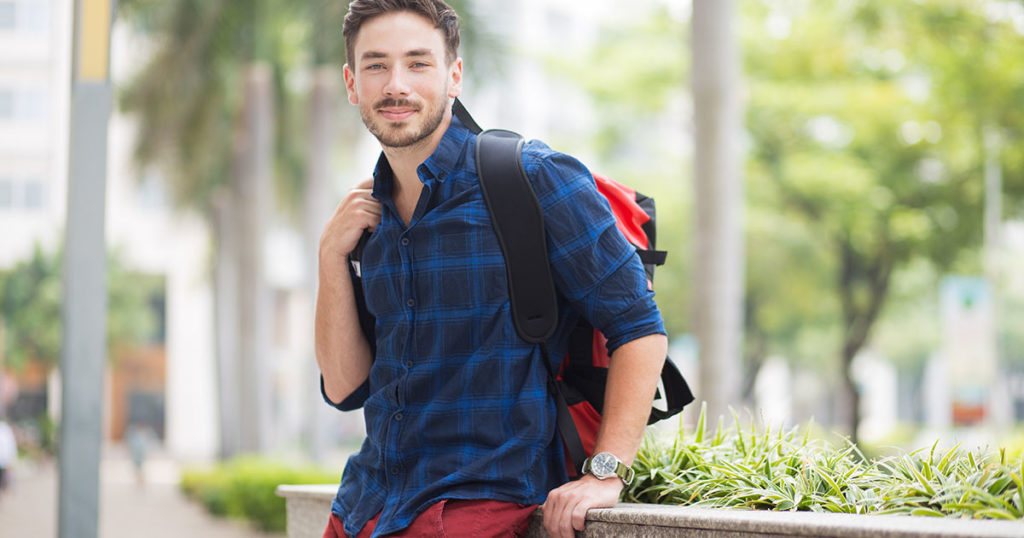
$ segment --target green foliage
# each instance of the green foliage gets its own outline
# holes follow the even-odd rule
[[[850,360],[866,345],[874,345],[910,374],[918,372],[941,338],[937,309],[937,283],[945,272],[980,273],[986,132],[998,133],[1001,144],[995,156],[1003,172],[1004,216],[1018,219],[1024,209],[1024,72],[1016,67],[1024,54],[1024,37],[997,5],[979,0],[777,2],[773,0],[755,0],[736,4],[744,74],[741,91],[745,99],[746,272],[744,353],[750,376],[765,357],[778,354],[805,366],[847,373]],[[590,146],[599,148],[612,170],[628,170],[615,177],[639,187],[645,176],[670,185],[688,182],[686,148],[666,146],[689,120],[677,104],[685,101],[689,64],[687,23],[655,8],[644,22],[610,21],[589,59],[571,65],[552,63],[587,92],[599,111]],[[688,290],[687,278],[689,198],[685,190],[658,187],[644,191],[657,197],[661,214],[659,235],[673,255],[657,279],[658,299],[671,334],[688,332]],[[1011,361],[1022,362],[1017,345],[1022,308],[1009,300],[1002,311],[1001,348]],[[848,378],[836,395],[853,391]],[[856,394],[838,398],[846,406]]]
[[[935,448],[872,461],[865,458],[852,443],[839,448],[794,429],[773,431],[741,426],[738,418],[729,430],[720,426],[709,437],[703,408],[697,427],[688,435],[681,429],[673,439],[663,440],[648,435],[634,463],[637,479],[624,493],[624,500],[633,502],[788,511],[808,511],[865,514],[904,514],[986,519],[1024,519],[1024,459],[1008,460],[1003,450],[999,456],[987,456],[955,448],[942,452]]]
[[[0,318],[5,330],[5,358],[7,367],[18,371],[29,361],[39,361],[48,367],[57,364],[60,355],[62,319],[61,315],[63,262],[63,253],[47,254],[38,245],[29,259],[19,263],[6,273],[0,275]],[[156,320],[148,304],[154,293],[158,293],[162,283],[154,277],[130,273],[123,268],[118,256],[108,256],[107,339],[110,358],[115,356],[120,349],[140,342],[153,332]]]
[[[286,524],[285,500],[275,494],[277,486],[284,484],[311,484],[326,483],[335,484],[340,481],[340,473],[332,472],[309,466],[299,467],[256,457],[242,457],[227,463],[220,464],[211,469],[187,469],[182,474],[180,485],[182,491],[189,497],[203,504],[210,513],[217,516],[245,518],[262,531],[284,532]]]

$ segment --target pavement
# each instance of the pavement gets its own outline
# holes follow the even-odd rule
[[[178,489],[180,467],[177,462],[156,453],[144,465],[143,482],[139,482],[126,451],[120,448],[105,450],[101,466],[99,538],[134,538],[140,536],[151,538],[191,537],[196,538],[284,538],[284,534],[269,534],[258,531],[243,521],[216,518],[206,513],[202,506],[184,497]],[[37,462],[21,461],[14,469],[14,482],[8,490],[0,494],[0,535],[4,538],[57,537],[57,467],[55,461]]]

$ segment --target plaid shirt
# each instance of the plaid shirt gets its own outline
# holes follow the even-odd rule
[[[554,404],[538,347],[518,338],[511,316],[504,260],[479,186],[473,149],[476,136],[454,119],[435,152],[417,169],[424,188],[408,228],[401,222],[391,197],[394,177],[383,153],[375,167],[373,196],[384,204],[383,218],[364,249],[361,270],[368,308],[376,317],[376,356],[367,383],[336,407],[344,411],[364,406],[367,437],[360,451],[349,459],[331,510],[343,519],[346,533],[355,536],[367,521],[382,510],[374,536],[403,530],[427,507],[443,499],[489,499],[527,504],[542,504],[550,490],[567,481],[561,441],[557,435]],[[589,171],[576,160],[533,140],[524,146],[523,161],[546,217],[549,254],[559,295],[559,326],[548,346],[553,357],[564,357],[570,331],[580,313],[608,337],[609,350],[640,337],[665,331],[636,252],[618,232],[608,204],[597,191]]]

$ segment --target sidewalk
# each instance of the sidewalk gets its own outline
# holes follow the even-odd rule
[[[142,536],[149,538],[166,538],[187,536],[191,538],[284,538],[279,534],[261,533],[240,521],[219,519],[208,515],[201,506],[186,499],[178,490],[179,467],[176,463],[157,454],[145,464],[145,484],[137,484],[131,463],[126,454],[122,456],[115,450],[105,450],[100,476],[101,486],[99,538],[131,538]],[[22,462],[16,469],[14,486],[0,497],[0,535],[13,538],[55,537],[57,530],[57,473],[55,461],[35,466]]]

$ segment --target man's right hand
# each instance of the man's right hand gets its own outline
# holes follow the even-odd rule
[[[372,230],[380,223],[382,211],[380,202],[372,197],[372,178],[362,182],[350,191],[338,206],[326,225],[321,235],[319,248],[321,264],[342,261],[355,249],[364,230]]]

